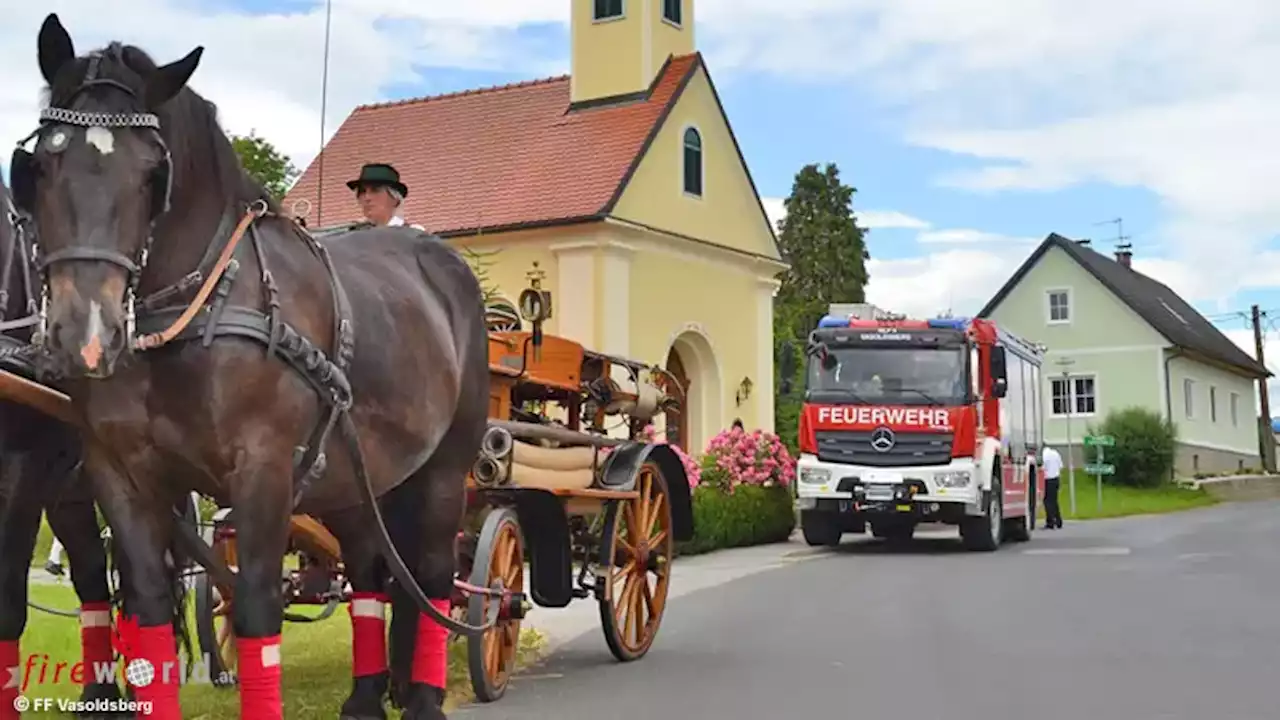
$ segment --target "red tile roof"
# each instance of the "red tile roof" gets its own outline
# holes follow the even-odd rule
[[[570,77],[564,76],[454,94],[356,107],[324,149],[323,216],[316,213],[319,158],[313,161],[284,199],[287,210],[297,198],[309,200],[308,225],[317,228],[361,220],[358,204],[344,182],[357,176],[362,163],[391,162],[410,191],[403,208],[405,220],[444,236],[585,219],[607,212],[670,106],[701,59],[697,53],[670,58],[647,93],[617,104],[570,108]]]

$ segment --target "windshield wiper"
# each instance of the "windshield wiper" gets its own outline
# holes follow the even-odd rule
[[[831,395],[851,397],[856,402],[864,404],[871,404],[867,399],[850,390],[841,388],[842,389],[814,390],[809,391],[811,395],[814,394],[821,396],[827,396]]]
[[[908,392],[913,392],[918,394],[931,404],[942,405],[941,401],[916,388],[900,388],[901,391]]]

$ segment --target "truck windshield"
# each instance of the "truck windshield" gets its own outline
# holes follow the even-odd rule
[[[856,347],[852,348],[833,348],[828,351],[835,361],[834,367],[827,370],[817,356],[809,358],[806,390],[813,399],[824,398],[831,401],[855,404],[959,405],[967,402],[968,389],[965,353],[962,348],[912,348]]]

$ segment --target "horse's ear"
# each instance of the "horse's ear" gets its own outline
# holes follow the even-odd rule
[[[40,70],[47,84],[52,85],[57,74],[67,63],[75,59],[75,52],[72,40],[56,13],[50,13],[42,24],[38,37],[38,59]]]
[[[181,59],[158,68],[146,79],[144,101],[150,109],[156,109],[175,97],[183,88],[198,67],[204,49],[201,45]]]

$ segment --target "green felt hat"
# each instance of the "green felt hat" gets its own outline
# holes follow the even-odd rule
[[[354,191],[363,186],[387,186],[395,189],[403,198],[408,196],[408,188],[401,182],[399,173],[391,164],[379,163],[364,164],[361,169],[359,177],[347,182],[347,187]]]

